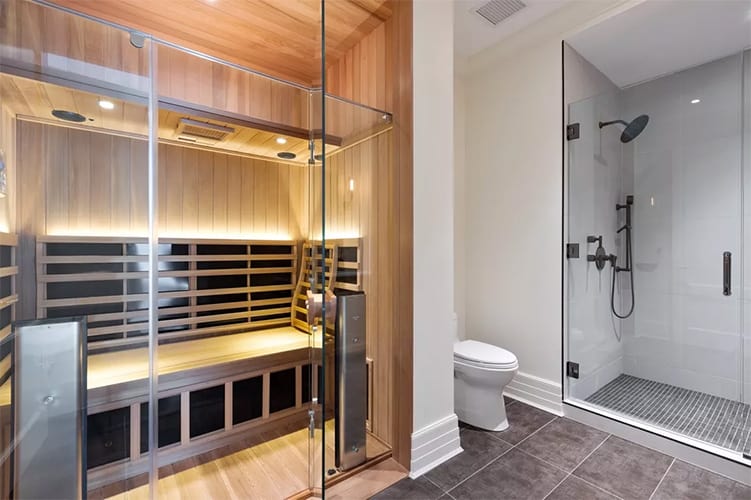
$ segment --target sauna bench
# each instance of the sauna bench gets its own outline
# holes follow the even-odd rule
[[[158,349],[159,382],[159,392],[170,391],[205,381],[231,377],[284,365],[295,364],[310,358],[311,336],[290,326],[281,327],[161,345]],[[89,355],[87,359],[88,406],[90,410],[94,407],[109,403],[141,397],[148,393],[148,348],[140,348],[120,351]],[[0,388],[0,407],[10,404],[10,378]],[[320,337],[314,350],[320,358]]]

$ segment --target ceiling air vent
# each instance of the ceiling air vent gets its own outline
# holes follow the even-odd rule
[[[478,14],[493,25],[497,25],[502,21],[524,8],[527,5],[518,0],[492,0],[475,11]]]
[[[187,118],[181,118],[176,130],[176,135],[178,139],[186,142],[193,142],[206,145],[213,145],[223,140],[229,135],[235,132],[233,128],[202,122]]]

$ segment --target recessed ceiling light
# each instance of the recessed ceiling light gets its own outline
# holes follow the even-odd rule
[[[283,137],[277,137],[276,140],[277,143],[281,145],[285,144],[287,143],[287,139]]]
[[[691,100],[691,104],[696,104],[701,102],[701,100],[697,98],[698,99],[695,99]]]
[[[107,100],[101,99],[98,102],[99,106],[103,109],[108,110],[113,110],[115,106],[113,102]]]

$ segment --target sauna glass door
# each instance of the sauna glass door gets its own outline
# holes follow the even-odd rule
[[[286,498],[310,490],[311,411],[316,403],[317,364],[315,334],[309,324],[306,306],[307,292],[314,277],[310,248],[309,91],[168,45],[157,44],[159,73],[171,76],[159,80],[159,174],[159,333],[158,414],[154,417],[158,428],[160,462],[160,494],[169,495],[176,487],[182,495],[195,497]],[[227,481],[211,482],[216,470],[221,470]]]
[[[33,2],[12,0],[3,1],[0,34],[0,395],[0,498],[76,498],[126,492],[138,486],[125,479],[139,477],[140,490],[148,489],[148,464],[139,458],[139,425],[139,402],[148,400],[150,321],[149,283],[150,256],[148,241],[150,218],[149,175],[153,162],[150,156],[149,123],[151,88],[151,41],[144,37]]]

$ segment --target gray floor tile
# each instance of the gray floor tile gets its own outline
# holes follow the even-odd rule
[[[448,490],[508,450],[512,446],[493,437],[489,433],[471,428],[463,428],[460,433],[463,452],[437,467],[426,474],[427,478],[445,490]]]
[[[648,499],[658,484],[672,462],[672,458],[657,452],[616,437],[611,436],[580,466],[575,470],[573,474],[625,499]]]
[[[658,488],[653,498],[657,500],[671,500],[679,498],[689,500],[721,499],[726,500],[746,500],[751,499],[751,488],[724,477],[680,461],[676,460]]]
[[[474,500],[483,499],[502,499],[506,500],[521,499],[542,499],[565,477],[565,473],[537,459],[515,449],[510,451],[449,492],[456,500],[470,499]]]
[[[598,446],[607,438],[608,434],[583,424],[564,418],[559,418],[542,429],[519,446],[521,449],[534,456],[558,466],[570,472]]]
[[[378,500],[387,500],[391,499],[398,500],[434,500],[444,495],[443,491],[423,476],[414,480],[409,478],[403,479],[381,492],[371,498]]]
[[[507,415],[509,423],[509,428],[504,431],[493,433],[496,436],[503,440],[512,444],[517,444],[544,425],[557,417],[554,415],[521,402],[517,402],[507,407]]]
[[[553,491],[545,500],[612,500],[618,498],[603,491],[572,475],[570,476]]]

